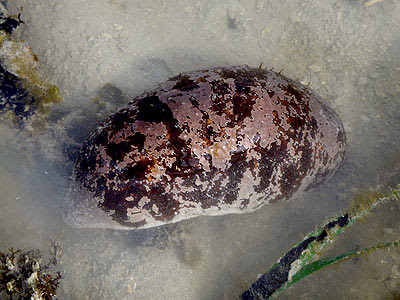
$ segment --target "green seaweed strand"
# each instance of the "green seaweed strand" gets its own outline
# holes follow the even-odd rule
[[[320,254],[325,246],[344,231],[359,220],[371,213],[374,208],[386,202],[400,199],[400,184],[394,189],[390,190],[386,195],[381,196],[375,195],[366,197],[358,201],[350,210],[350,212],[334,218],[323,226],[313,231],[291,249],[283,256],[246,291],[238,298],[243,300],[258,299],[267,299],[279,293],[298,281],[319,270],[325,267],[351,257],[365,253],[369,251],[394,246],[398,247],[400,244],[400,240],[390,243],[383,243],[371,247],[345,253],[336,257],[325,259],[310,263],[315,256]]]

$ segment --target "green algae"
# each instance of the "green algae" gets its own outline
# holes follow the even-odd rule
[[[37,57],[27,43],[20,41],[16,41],[7,33],[3,30],[0,30],[0,61],[4,69],[8,72],[18,77],[23,82],[23,87],[27,92],[31,96],[35,99],[36,113],[42,117],[46,116],[49,112],[53,104],[62,102],[62,98],[59,90],[57,86],[46,81],[40,73],[40,65]]]

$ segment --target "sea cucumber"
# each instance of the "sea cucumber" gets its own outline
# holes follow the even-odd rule
[[[170,79],[155,89],[135,98],[126,106],[102,122],[92,133],[81,149],[63,211],[65,221],[75,227],[91,227],[131,229],[153,227],[202,215],[218,215],[251,212],[266,204],[289,198],[296,194],[317,186],[331,176],[344,161],[346,146],[346,139],[342,124],[336,113],[324,103],[322,99],[309,88],[273,71],[245,66],[233,66],[207,69],[184,73]]]

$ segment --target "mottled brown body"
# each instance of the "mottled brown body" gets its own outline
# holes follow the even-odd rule
[[[74,180],[64,208],[64,218],[71,226],[82,227],[142,228],[157,226],[198,216],[250,212],[266,204],[289,198],[295,193],[317,185],[329,177],[343,161],[346,147],[346,140],[341,122],[336,114],[322,102],[319,96],[306,87],[270,70],[256,69],[245,66],[215,68],[186,73],[170,79],[158,88],[134,99],[124,108],[101,123],[84,144],[75,169]]]

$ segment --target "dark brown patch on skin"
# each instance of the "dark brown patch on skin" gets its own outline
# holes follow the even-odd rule
[[[267,93],[271,99],[275,94],[275,92],[271,90],[267,90]]]
[[[124,157],[126,153],[130,150],[130,145],[125,141],[123,141],[119,143],[109,143],[107,146],[107,154],[114,160],[121,161]]]
[[[136,132],[133,136],[129,137],[128,138],[132,145],[137,147],[139,151],[143,150],[144,144],[146,137],[142,133]]]
[[[259,146],[259,142],[256,146],[256,151],[261,154],[261,159],[259,160],[260,178],[260,184],[254,188],[256,192],[260,193],[268,187],[270,183],[274,169],[276,168],[276,165],[281,163],[281,160],[275,159],[281,157],[281,153],[286,150],[282,147],[278,146],[276,142],[271,144],[269,149],[264,148]]]
[[[97,146],[102,145],[107,145],[108,141],[108,132],[106,130],[102,130],[100,133],[93,138],[93,144]]]
[[[126,180],[137,179],[142,180],[146,179],[146,175],[147,175],[151,172],[151,168],[154,164],[154,162],[146,159],[147,160],[143,160],[139,161],[135,164],[122,170],[121,174],[122,178]]]
[[[173,88],[182,91],[188,91],[198,88],[198,83],[194,81],[187,75],[182,75],[184,76],[179,76],[176,83]]]
[[[294,95],[298,102],[301,102],[303,98],[303,94],[291,84],[288,84],[285,89],[287,93],[288,96]]]
[[[281,120],[277,111],[275,110],[272,111],[273,117],[273,121],[276,126],[278,126],[281,122]]]
[[[247,151],[240,151],[231,154],[230,162],[231,166],[226,173],[229,178],[229,181],[227,185],[227,192],[223,201],[227,204],[231,204],[237,199],[238,193],[238,185],[243,175],[249,164],[246,160],[247,155]]]
[[[224,97],[219,95],[215,95],[215,97],[211,97],[214,99],[211,99],[212,103],[211,110],[215,112],[217,115],[222,116],[225,112],[227,107],[227,103]]]
[[[113,190],[106,190],[104,194],[104,202],[98,204],[104,211],[113,213],[110,216],[112,219],[126,226],[136,227],[143,226],[146,222],[141,221],[128,225],[128,220],[127,213],[127,209],[133,207],[137,205],[136,201],[129,202],[124,200],[130,195],[135,193],[138,197],[143,196],[147,193],[144,187],[136,186],[127,186],[117,191]]]
[[[343,161],[346,145],[346,141],[342,125],[336,114],[329,108],[309,89],[279,74],[268,70],[245,67],[218,68],[187,73],[172,78],[159,88],[133,100],[129,105],[104,121],[83,146],[75,171],[75,185],[91,193],[93,199],[88,199],[104,211],[105,216],[123,227],[134,228],[149,227],[185,219],[185,214],[189,215],[237,213],[241,211],[251,211],[266,203],[270,203],[289,198],[299,190],[318,185],[331,175]]]
[[[189,99],[193,107],[198,108],[199,106],[199,104],[196,98],[197,97],[192,96],[190,97],[189,98]]]
[[[227,68],[226,69],[222,69],[219,73],[220,74],[222,78],[226,79],[233,78],[235,81],[235,85],[238,91],[240,92],[242,88],[251,86],[255,86],[255,82],[257,82],[259,77],[263,78],[267,75],[262,71],[264,70],[254,69],[239,69],[235,70]]]
[[[256,102],[253,96],[248,94],[244,96],[235,95],[232,99],[233,109],[233,114],[235,117],[233,121],[237,123],[238,122],[242,121],[246,118],[251,116],[253,110],[253,106]]]
[[[289,116],[287,120],[288,120],[288,124],[292,127],[294,131],[296,131],[304,126],[306,121],[302,118],[295,116]]]
[[[160,101],[160,99],[156,96],[149,96],[138,101],[138,112],[136,118],[138,120],[153,123],[176,122],[178,122],[173,119],[173,115],[171,110],[168,105]]]
[[[114,134],[125,128],[126,124],[128,124],[132,122],[132,120],[133,112],[129,111],[130,110],[123,109],[110,117],[110,121],[112,125],[112,131]]]
[[[214,94],[219,96],[223,96],[229,94],[231,91],[230,87],[228,83],[220,80],[214,80],[210,82],[211,88]]]

